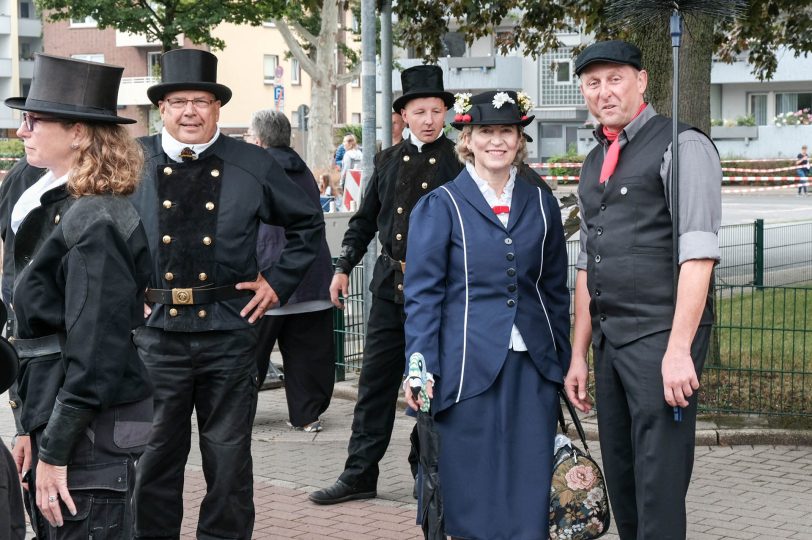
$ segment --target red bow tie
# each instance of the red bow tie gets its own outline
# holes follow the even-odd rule
[[[492,207],[493,210],[496,215],[503,214],[509,214],[510,208],[509,206],[496,206]]]

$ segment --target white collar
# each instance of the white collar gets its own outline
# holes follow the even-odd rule
[[[191,148],[198,156],[216,141],[220,134],[219,125],[214,135],[208,142],[201,144],[189,144],[180,142],[170,135],[165,127],[162,129],[161,138],[161,142],[163,150],[172,161],[181,162],[180,153],[185,148]]]
[[[417,148],[418,152],[422,152],[422,148],[425,143],[417,138],[414,134],[410,132],[409,135],[410,140]],[[435,138],[434,142],[444,135],[443,130],[441,130],[439,135]]]
[[[487,181],[481,178],[477,173],[473,163],[467,162],[465,168],[477,185],[480,191],[491,206],[495,206],[497,202],[510,206],[510,203],[515,185],[517,170],[516,166],[511,166],[509,173],[509,178],[507,183],[504,188],[501,196],[497,196],[495,192],[490,186]]]
[[[11,226],[15,235],[20,225],[31,211],[41,206],[41,198],[43,194],[59,186],[65,185],[68,180],[69,172],[58,178],[49,170],[38,180],[25,191],[14,205],[11,216]]]

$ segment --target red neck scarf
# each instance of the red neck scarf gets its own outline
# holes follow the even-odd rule
[[[618,163],[620,151],[620,145],[618,139],[622,129],[617,131],[611,130],[607,126],[602,126],[602,130],[604,135],[611,143],[606,153],[600,174],[599,180],[601,184],[605,183],[614,172]],[[644,110],[647,104],[644,102],[639,108],[631,120],[633,120]]]

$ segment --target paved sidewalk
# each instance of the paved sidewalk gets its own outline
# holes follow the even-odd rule
[[[257,516],[254,539],[334,539],[363,540],[386,539],[409,540],[423,538],[414,521],[416,506],[411,496],[412,484],[407,463],[408,437],[414,420],[400,415],[396,419],[392,443],[382,465],[377,499],[327,506],[312,505],[306,494],[332,483],[343,468],[352,417],[353,401],[335,397],[329,410],[323,415],[324,431],[315,435],[292,431],[286,425],[287,414],[283,389],[261,391],[253,440],[253,446]],[[788,445],[717,445],[716,441],[731,434],[719,430],[711,445],[697,446],[695,471],[688,498],[690,540],[769,539],[812,540],[812,528],[808,516],[812,503],[812,447]],[[205,491],[195,439],[187,470],[183,538],[194,538],[198,505]],[[0,417],[0,434],[8,444],[13,431],[10,413],[2,413]],[[349,396],[353,394],[352,382],[337,384],[337,395]],[[593,455],[600,459],[598,443],[591,445]],[[617,534],[608,534],[605,539],[617,540]]]

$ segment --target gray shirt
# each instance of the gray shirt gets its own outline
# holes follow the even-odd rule
[[[689,260],[705,259],[720,260],[718,233],[721,222],[721,189],[722,171],[718,153],[712,142],[704,135],[694,130],[686,130],[679,134],[679,153],[680,157],[679,182],[679,264]],[[621,150],[619,160],[623,159],[623,148],[640,130],[645,123],[657,114],[653,106],[649,105],[622,130],[618,138]],[[666,201],[670,211],[670,194],[672,149],[670,143],[663,156],[660,169]],[[576,265],[579,270],[587,269],[587,226],[583,218],[585,214],[579,199],[579,208],[581,217],[580,230],[580,251]],[[595,132],[595,137],[605,153],[609,145],[599,125]],[[598,181],[595,177],[587,179],[582,177],[580,181]]]

